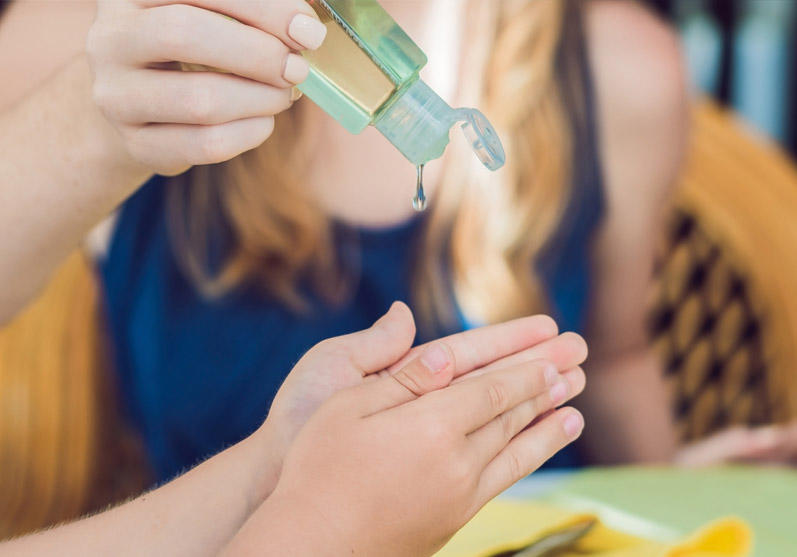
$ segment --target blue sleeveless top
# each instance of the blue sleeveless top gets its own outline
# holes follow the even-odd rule
[[[256,292],[240,289],[220,299],[206,300],[193,287],[176,262],[168,234],[165,201],[166,178],[155,177],[122,207],[108,254],[99,266],[119,388],[129,417],[142,436],[157,481],[166,480],[253,432],[263,421],[278,387],[301,355],[318,341],[369,327],[396,299],[411,303],[407,284],[414,260],[413,241],[421,228],[421,218],[387,230],[359,230],[355,242],[346,234],[339,239],[338,249],[358,251],[358,283],[348,303],[332,307],[319,298],[310,298],[311,312],[298,314]],[[562,72],[563,92],[571,112],[574,141],[573,190],[559,229],[536,264],[547,291],[551,312],[563,330],[583,331],[589,292],[590,239],[602,215],[602,189],[586,55],[579,49],[577,71],[569,76]],[[578,465],[578,456],[572,448],[555,457],[556,465]]]

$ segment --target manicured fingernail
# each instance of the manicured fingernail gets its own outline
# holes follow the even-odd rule
[[[559,374],[557,368],[552,364],[545,364],[544,374],[546,385],[550,386],[556,384],[559,378]]]
[[[578,437],[583,429],[584,425],[583,419],[580,414],[572,414],[566,418],[563,424],[563,428],[568,438],[574,438]]]
[[[304,81],[308,76],[310,69],[309,63],[301,56],[293,53],[287,55],[282,77],[287,81],[294,84],[298,84]]]
[[[420,357],[421,361],[428,369],[434,373],[439,373],[446,369],[450,364],[450,358],[448,352],[438,344],[435,344],[425,349]]]
[[[327,31],[326,26],[317,19],[305,14],[300,13],[293,18],[289,26],[288,31],[289,36],[295,41],[307,49],[315,50],[321,46],[326,36]]]
[[[568,393],[568,386],[566,381],[562,380],[555,385],[550,389],[549,394],[551,401],[554,405],[558,405],[565,401]]]

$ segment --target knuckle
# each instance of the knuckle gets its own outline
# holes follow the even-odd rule
[[[104,50],[105,36],[102,29],[99,25],[95,24],[89,30],[86,37],[85,49],[89,59],[92,62],[98,59]]]
[[[525,467],[523,466],[520,458],[516,451],[512,450],[508,450],[506,454],[506,459],[507,475],[513,480],[521,479],[525,474]]]
[[[317,344],[307,353],[306,357],[311,358],[313,362],[324,362],[325,367],[342,364],[347,365],[352,361],[351,352],[347,343],[342,336],[337,338],[325,339]]]
[[[514,421],[513,416],[511,412],[505,412],[497,417],[498,422],[504,439],[508,440],[514,437]]]
[[[324,339],[313,347],[312,351],[322,354],[328,358],[348,357],[349,353],[348,341],[344,335],[343,336]]]
[[[433,446],[443,446],[448,444],[451,437],[448,429],[442,421],[432,421],[426,426],[424,430],[427,439]]]
[[[418,378],[417,373],[413,370],[400,370],[391,377],[405,388],[417,396],[421,396],[427,390],[423,388],[423,382]]]
[[[262,57],[261,60],[262,67],[274,71],[277,75],[277,77],[281,77],[291,50],[280,40],[270,35],[261,36],[261,41],[259,51]]]
[[[92,85],[92,99],[95,104],[105,112],[109,111],[112,108],[113,104],[112,100],[114,96],[111,85],[106,80],[97,78]]]
[[[195,30],[193,30],[189,24],[188,18],[183,17],[181,6],[177,5],[163,6],[158,10],[159,16],[153,23],[152,38],[158,49],[173,56],[184,51],[191,43]]]
[[[186,93],[183,101],[183,105],[192,123],[201,124],[208,124],[212,122],[213,115],[216,111],[217,103],[214,93],[207,88],[199,87],[193,87]]]
[[[228,145],[228,140],[225,134],[220,130],[216,128],[207,128],[201,133],[199,138],[195,156],[196,157],[192,164],[211,164],[221,162],[227,158]]]
[[[150,149],[150,145],[138,128],[131,128],[123,127],[121,130],[123,136],[126,141],[127,147],[133,157],[140,160],[140,159],[145,158]]]
[[[134,159],[148,166],[154,167],[158,167],[158,170],[168,170],[165,168],[160,168],[156,154],[158,151],[153,144],[151,137],[143,133],[141,127],[129,126],[121,126],[119,129],[124,140],[128,151]]]
[[[474,473],[473,468],[469,462],[464,458],[458,458],[456,459],[452,459],[449,465],[449,479],[453,486],[459,491],[466,489],[474,482]]]
[[[102,20],[98,19],[90,28],[86,35],[86,38],[84,46],[90,62],[94,62],[100,60],[104,60],[112,56],[118,49],[114,46],[120,43],[120,37],[124,36],[126,30],[121,21],[113,18],[103,18]]]
[[[487,385],[486,394],[488,401],[488,403],[493,412],[500,413],[505,409],[508,401],[507,393],[503,384],[497,381],[492,381]]]

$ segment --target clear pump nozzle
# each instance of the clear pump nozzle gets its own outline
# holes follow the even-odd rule
[[[441,157],[449,141],[449,131],[454,125],[459,123],[474,152],[482,163],[490,170],[497,170],[505,164],[505,153],[497,133],[483,114],[476,109],[468,108],[453,109],[422,81],[417,80],[387,106],[383,108],[374,120],[375,127],[411,162],[418,166]]]

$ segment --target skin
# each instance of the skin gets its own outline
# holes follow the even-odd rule
[[[416,332],[410,310],[399,302],[368,330],[321,342],[300,359],[278,394],[266,421],[253,435],[168,484],[115,509],[77,522],[0,545],[3,555],[167,555],[214,555],[224,548],[227,555],[282,554],[288,546],[295,555],[358,553],[385,554],[376,549],[386,543],[398,556],[431,554],[487,501],[531,471],[580,434],[584,420],[574,408],[557,408],[583,390],[585,378],[580,366],[586,356],[586,345],[577,335],[559,335],[551,318],[537,316],[458,334],[409,350]],[[388,500],[394,517],[374,523],[373,510]],[[453,378],[462,379],[446,389]]]
[[[2,549],[23,554],[58,551],[86,553],[160,552],[198,554],[223,548],[243,522],[245,526],[226,549],[230,552],[277,551],[300,544],[312,555],[322,551],[371,553],[383,549],[385,539],[400,553],[429,553],[438,547],[488,499],[536,466],[579,434],[584,421],[573,409],[549,411],[583,389],[582,357],[552,365],[526,360],[534,349],[524,348],[501,362],[484,365],[454,385],[430,394],[427,392],[444,386],[450,378],[419,365],[424,355],[379,377],[363,382],[369,370],[355,366],[349,372],[334,371],[330,382],[316,380],[344,352],[350,365],[355,359],[339,345],[327,343],[327,359],[320,358],[315,382],[311,371],[298,371],[273,413],[253,436],[169,485],[101,516],[12,543]],[[3,274],[34,287],[8,289],[13,295],[0,305],[8,316],[35,292],[35,287],[73,244],[71,241],[154,171],[175,173],[192,164],[218,162],[264,140],[271,130],[266,123],[289,103],[278,75],[248,77],[267,81],[264,88],[238,79],[218,79],[203,89],[222,91],[218,97],[186,97],[165,86],[166,100],[177,103],[130,106],[135,99],[113,96],[136,85],[146,85],[147,67],[175,57],[160,51],[113,50],[112,24],[123,25],[140,8],[155,10],[163,3],[115,3],[99,19],[109,25],[89,36],[96,78],[93,93],[98,104],[116,128],[114,133],[86,100],[88,83],[85,60],[78,59],[25,102],[7,110],[0,122],[8,147],[2,175],[30,186],[5,198],[3,221],[16,235],[4,236]],[[629,217],[617,191],[624,191],[660,169],[665,180],[671,162],[679,159],[678,116],[682,90],[657,89],[665,97],[652,107],[632,104],[625,120],[614,113],[629,109],[612,94],[617,81],[608,77],[618,68],[597,5],[627,10],[627,3],[595,2],[588,18],[608,186],[609,216],[599,241],[597,306],[614,309],[615,332],[624,341],[600,340],[599,362],[615,373],[599,373],[599,383],[624,412],[591,409],[609,431],[635,409],[647,435],[619,435],[602,448],[612,458],[667,449],[667,420],[660,420],[662,404],[627,404],[616,392],[658,387],[651,373],[629,373],[632,368],[652,370],[638,337],[639,299],[650,265],[645,258],[625,268],[612,259],[618,252],[615,242],[641,230],[627,223],[655,222],[656,185],[641,189],[649,203],[633,204],[637,219],[617,224],[618,214]],[[377,501],[398,498],[405,506],[396,507],[396,518],[365,533],[363,526],[369,524]],[[368,216],[346,213],[359,205],[328,203],[329,214],[367,225]],[[45,63],[2,99],[8,106],[16,100],[12,92],[30,90],[47,70]],[[542,343],[553,357],[568,353],[561,345],[578,344],[577,337],[564,335]],[[640,141],[657,142],[658,150],[642,149],[636,175],[627,155]],[[275,37],[284,26],[228,13]],[[18,4],[3,22],[2,38],[32,3]],[[341,390],[323,403],[345,380],[335,374],[348,373],[361,384]],[[610,312],[594,311],[593,329],[603,331]],[[385,209],[374,224],[385,224],[406,217]],[[385,202],[387,196],[366,196],[361,206],[371,208]],[[321,485],[352,485],[316,499]],[[630,101],[657,97],[631,94],[639,79],[625,84]],[[354,453],[366,465],[353,475],[349,460]],[[290,385],[326,385],[327,392],[315,393]],[[452,377],[461,363],[448,344]],[[190,61],[225,67],[225,59],[209,58]],[[42,216],[28,229],[18,214]],[[232,29],[218,20],[202,19],[215,30]],[[31,239],[34,251],[7,248]],[[330,526],[306,536],[321,517]],[[43,156],[31,161],[30,153],[57,154],[42,165]],[[319,114],[319,130],[337,130]],[[561,372],[554,383],[545,382],[546,370]],[[333,170],[345,173],[358,172],[352,163]],[[185,43],[157,43],[155,48],[185,47]],[[293,443],[304,419],[321,405]],[[236,113],[219,101],[229,94]],[[65,193],[70,184],[80,191],[74,198]],[[466,354],[473,357],[473,337],[468,338]],[[608,286],[624,279],[628,290]],[[424,481],[447,489],[422,489]],[[656,134],[665,123],[673,134]],[[59,44],[59,54],[69,54],[68,45]],[[125,76],[133,81],[114,91]],[[346,199],[339,191],[326,201]],[[463,415],[462,399],[473,403]],[[75,174],[75,160],[85,174]],[[646,445],[646,439],[658,438],[659,443]],[[74,19],[56,25],[75,26]],[[308,181],[319,192],[319,181]]]
[[[650,286],[653,252],[662,204],[677,173],[684,147],[686,100],[681,59],[672,33],[649,13],[631,3],[617,0],[591,1],[586,16],[589,47],[597,91],[599,125],[608,210],[595,250],[595,284],[589,331],[594,353],[590,387],[578,401],[598,433],[584,437],[584,448],[597,462],[656,461],[672,458],[675,445],[661,373],[643,338],[644,297]],[[225,133],[208,134],[208,128],[227,125],[225,118],[267,122],[286,100],[271,89],[286,85],[273,75],[262,77],[263,104],[241,102],[251,113],[220,113],[223,94],[244,94],[237,79],[218,80],[216,102],[183,114],[187,97],[172,93],[160,100],[174,111],[158,114],[122,111],[134,98],[114,96],[114,84],[123,92],[146,71],[147,61],[157,64],[168,58],[151,51],[133,60],[109,30],[161,2],[107,2],[88,41],[96,76],[94,92],[105,115],[115,124],[116,135],[80,97],[61,99],[64,85],[89,88],[84,61],[76,60],[51,83],[51,94],[29,104],[26,115],[10,122],[8,129],[27,129],[41,113],[52,116],[38,121],[59,124],[65,132],[59,147],[75,146],[73,154],[66,150],[57,172],[74,172],[73,156],[92,151],[98,160],[113,161],[114,180],[108,180],[109,170],[94,173],[92,164],[76,181],[85,197],[76,203],[55,190],[48,172],[10,175],[29,186],[4,197],[1,206],[4,236],[18,239],[4,247],[0,275],[7,286],[0,301],[0,319],[7,319],[32,297],[54,267],[88,228],[128,195],[153,170],[171,173],[197,162],[212,162],[254,146],[271,132],[268,125],[257,127],[262,136],[228,128],[230,141]],[[315,116],[319,136],[330,148],[318,151],[317,164],[310,167],[306,186],[331,216],[359,225],[386,226],[408,218],[413,173],[401,156],[371,131],[351,137],[318,109]],[[80,41],[63,41],[45,55],[20,28],[38,13],[35,1],[14,3],[0,25],[0,41],[14,41],[15,48],[0,49],[0,71],[28,62],[35,69],[20,76],[14,88],[0,97],[6,108],[79,51]],[[386,6],[435,61],[459,47],[458,33],[440,33],[439,14],[455,12],[456,4],[443,0],[421,4],[386,1]],[[55,36],[85,36],[94,13],[92,2],[76,2],[74,18],[47,18]],[[12,161],[30,158],[38,133],[5,135]],[[428,80],[446,96],[446,84],[456,83],[456,75],[443,72],[459,65],[440,63]],[[106,138],[87,149],[68,135],[76,124],[98,133],[77,135]],[[288,26],[235,14],[256,30],[280,34]],[[142,122],[190,119],[190,123],[163,126],[141,141]],[[216,58],[192,60],[244,72],[237,55],[227,63]],[[218,20],[203,19],[219,44],[224,41]],[[159,20],[150,18],[150,27],[136,26],[132,33],[156,33]],[[427,187],[433,197],[436,181],[434,164],[427,173]],[[371,188],[372,177],[378,174],[385,187]],[[734,450],[724,450],[716,459],[734,459]],[[74,111],[88,116],[81,118],[55,118]],[[282,14],[307,9],[299,2]],[[220,2],[199,3],[222,10]],[[21,220],[20,215],[35,215],[38,219]],[[32,245],[27,251],[10,246]],[[157,48],[176,48],[167,42]],[[173,150],[176,141],[186,148]],[[275,53],[286,54],[277,44]]]
[[[594,289],[587,332],[595,358],[591,361],[591,385],[579,403],[591,420],[600,425],[595,431],[615,433],[585,438],[583,444],[594,460],[606,463],[634,461],[651,462],[671,460],[677,444],[660,363],[650,351],[645,322],[652,282],[656,244],[670,192],[678,177],[686,145],[688,100],[686,94],[685,73],[676,37],[668,26],[634,3],[603,1],[589,4],[587,15],[587,31],[597,93],[599,132],[607,206],[606,220],[595,242]]]

